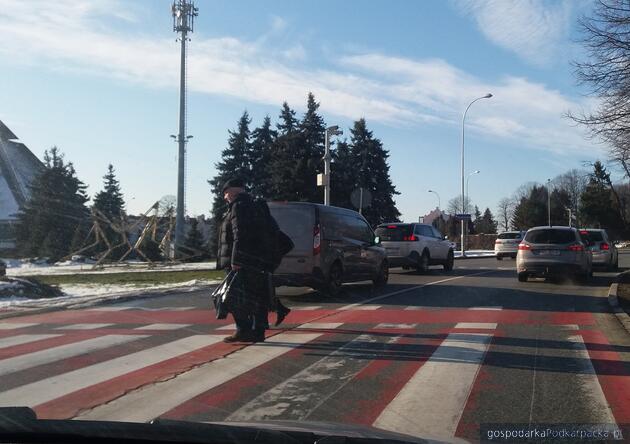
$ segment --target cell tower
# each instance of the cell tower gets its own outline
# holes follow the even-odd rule
[[[181,35],[177,38],[181,43],[180,80],[179,134],[176,137],[171,135],[178,143],[178,181],[176,222],[175,233],[175,247],[176,253],[184,243],[185,211],[185,186],[186,144],[192,136],[186,136],[186,61],[187,57],[186,48],[186,43],[190,40],[187,36],[189,32],[193,32],[194,19],[198,14],[198,10],[193,3],[187,0],[175,0],[172,6],[173,24],[173,30]]]

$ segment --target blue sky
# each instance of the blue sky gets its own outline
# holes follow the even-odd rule
[[[226,145],[227,135],[245,109],[252,115],[252,129],[268,114],[274,123],[285,100],[302,115],[309,90],[314,93],[327,124],[339,124],[347,133],[354,120],[363,117],[390,154],[391,177],[399,192],[396,205],[409,222],[438,205],[431,188],[439,193],[443,209],[461,190],[461,120],[464,109],[474,99],[491,92],[495,97],[474,103],[466,118],[466,172],[482,171],[470,178],[470,199],[482,209],[495,210],[499,199],[510,196],[523,182],[540,182],[596,159],[605,160],[605,146],[587,139],[583,130],[564,117],[565,113],[597,106],[576,83],[570,62],[583,56],[577,40],[577,18],[591,9],[591,2],[567,0],[413,1],[224,1],[198,0],[199,15],[189,48],[189,131],[194,137],[188,147],[187,212],[191,215],[208,214],[212,203],[207,180],[214,175],[214,166]],[[56,144],[74,164],[90,195],[99,191],[109,162],[114,165],[131,213],[143,212],[164,195],[176,195],[177,146],[168,135],[177,133],[179,56],[168,0],[0,0],[0,117],[37,156]]]

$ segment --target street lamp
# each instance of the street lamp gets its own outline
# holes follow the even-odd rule
[[[548,205],[548,224],[551,228],[551,213],[550,200],[550,196],[551,192],[550,191],[551,179],[548,179],[547,181],[547,185]]]
[[[330,136],[335,135],[340,135],[344,132],[336,125],[327,128],[325,132],[325,154],[323,158],[325,164],[324,179],[323,183],[324,189],[324,205],[330,205],[330,167],[331,155],[329,147],[329,142]]]
[[[432,190],[428,190],[429,193],[433,193],[437,196],[438,200],[438,209],[442,208],[441,207],[441,202],[439,194],[436,191]]]
[[[471,176],[480,173],[480,170],[476,170],[468,174],[467,180],[466,183],[466,198],[469,199],[469,181]],[[465,202],[464,207],[466,204]]]
[[[462,205],[462,213],[465,213],[465,199],[464,176],[464,163],[465,121],[466,116],[468,111],[472,104],[479,100],[493,97],[493,94],[489,93],[472,101],[467,107],[463,115],[462,122],[462,138],[461,161],[461,183]],[[462,219],[461,222],[461,245],[462,257],[465,257],[465,229],[464,229],[466,220]]]

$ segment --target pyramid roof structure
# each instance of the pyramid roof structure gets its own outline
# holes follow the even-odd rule
[[[30,196],[30,185],[35,177],[43,170],[44,165],[25,145],[18,141],[17,136],[0,120],[0,221],[8,221],[15,220],[20,206],[26,203]]]

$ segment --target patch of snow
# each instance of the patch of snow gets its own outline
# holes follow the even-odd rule
[[[7,265],[7,276],[50,275],[62,275],[75,274],[78,272],[82,274],[96,274],[117,273],[140,272],[171,271],[185,271],[206,270],[211,271],[215,269],[216,265],[214,261],[209,262],[191,263],[157,264],[152,265],[146,262],[130,261],[119,264],[108,264],[98,268],[93,269],[94,262],[89,260],[75,260],[65,261],[61,263],[51,264],[46,263],[46,259],[31,260],[27,259],[3,259]]]
[[[495,257],[495,253],[494,250],[466,250],[466,257]],[[457,258],[461,258],[462,256],[462,252],[460,251],[455,251],[454,253],[454,257]]]

